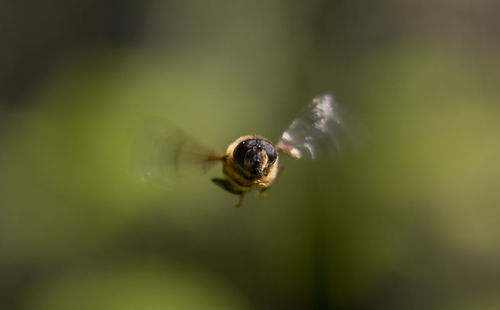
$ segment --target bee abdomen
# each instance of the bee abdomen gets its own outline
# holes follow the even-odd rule
[[[239,167],[232,159],[226,161],[223,168],[223,172],[228,178],[239,186],[244,188],[248,188],[249,191],[255,183],[256,178],[247,171]]]

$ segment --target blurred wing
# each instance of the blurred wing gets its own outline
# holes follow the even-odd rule
[[[307,105],[289,127],[282,135],[276,146],[278,151],[285,153],[295,158],[301,158],[308,157],[314,159],[322,157],[329,157],[341,154],[345,147],[353,142],[351,127],[346,124],[346,114],[330,94],[324,94],[314,98],[311,103]]]
[[[189,170],[186,168],[195,167],[206,170],[211,164],[223,159],[224,155],[206,147],[189,136],[183,131],[177,127],[163,120],[154,118],[151,118],[144,121],[139,131],[134,147],[133,153],[135,164],[135,168],[142,180],[155,185],[164,186],[171,186],[182,171]]]

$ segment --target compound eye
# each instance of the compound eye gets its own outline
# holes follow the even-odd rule
[[[275,148],[271,143],[266,141],[263,141],[261,142],[262,148],[267,154],[269,164],[270,163],[274,163],[277,157],[277,153]]]
[[[247,153],[252,148],[255,143],[255,141],[249,140],[245,140],[238,144],[234,151],[233,152],[233,157],[235,161],[243,167],[244,165],[244,160]]]

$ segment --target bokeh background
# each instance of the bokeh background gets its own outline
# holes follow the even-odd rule
[[[47,1],[0,1],[0,309],[500,309],[500,165],[500,83],[500,3],[492,0],[380,1],[310,1],[51,0]],[[259,133],[275,141],[305,103],[315,95],[330,91],[362,123],[368,139],[341,161],[306,162],[284,159],[285,171],[263,201],[249,194],[242,208],[233,208],[236,198],[213,185],[209,178],[221,175],[220,167],[175,179],[174,189],[166,190],[145,184],[130,172],[130,143],[142,119],[155,115],[173,122],[207,145],[222,150],[240,134]]]

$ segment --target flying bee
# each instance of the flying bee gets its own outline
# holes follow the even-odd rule
[[[237,205],[240,206],[245,193],[253,189],[258,190],[260,196],[266,190],[273,184],[278,174],[279,165],[278,154],[275,146],[269,141],[262,137],[254,135],[240,137],[228,147],[225,155],[219,157],[223,162],[222,170],[225,178],[213,178],[212,181],[227,191],[234,194],[239,195],[240,199]]]
[[[353,141],[351,129],[345,124],[345,114],[330,94],[324,94],[314,98],[283,133],[276,144],[265,138],[257,135],[247,135],[239,138],[229,145],[225,153],[221,153],[211,150],[186,135],[182,130],[166,124],[145,131],[144,138],[139,140],[150,142],[138,146],[140,157],[139,168],[142,175],[145,179],[154,183],[167,183],[172,177],[179,165],[181,161],[188,161],[192,163],[201,163],[205,167],[211,163],[222,162],[223,178],[212,178],[214,183],[232,194],[239,195],[239,200],[236,206],[240,206],[246,193],[255,189],[260,197],[275,181],[280,171],[279,156],[284,154],[296,159],[328,157],[341,153],[343,147]],[[156,122],[146,122],[146,127],[151,127]]]

